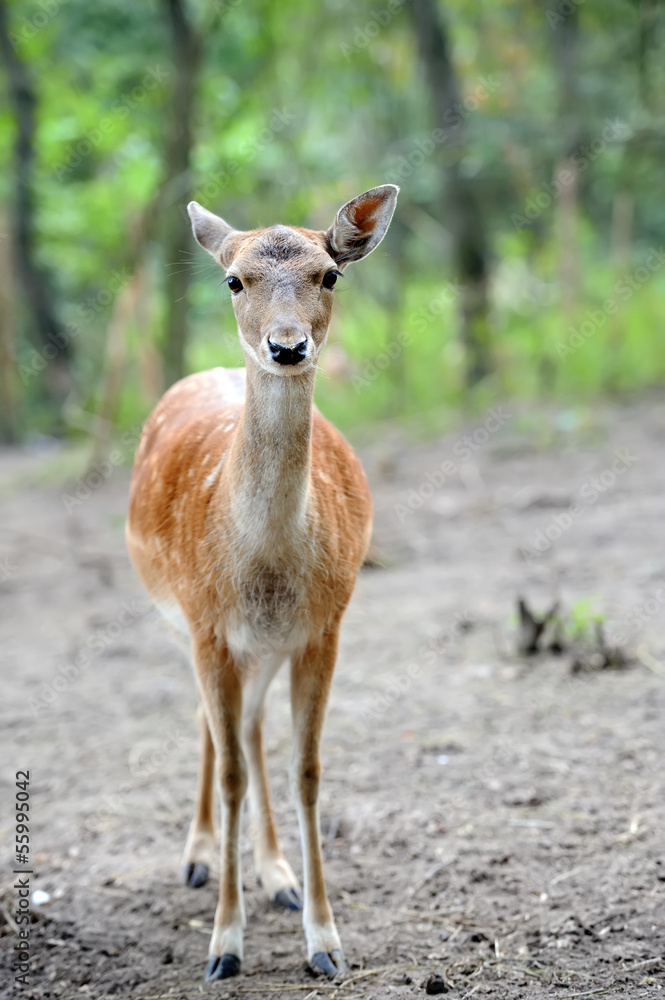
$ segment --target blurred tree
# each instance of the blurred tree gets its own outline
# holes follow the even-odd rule
[[[559,269],[563,307],[568,320],[572,321],[578,306],[580,290],[579,283],[578,211],[580,175],[578,151],[584,136],[582,97],[580,92],[579,61],[580,38],[578,9],[572,4],[553,26],[552,36],[558,93],[559,149],[553,179],[560,192],[556,205],[556,221],[559,250]],[[551,385],[551,373],[547,373],[547,382]]]
[[[14,270],[11,259],[10,244],[6,231],[7,213],[3,210],[0,214],[0,442],[13,443],[18,439],[18,422],[19,399],[15,375],[16,367],[15,359],[16,355],[15,300],[12,277]]]
[[[190,268],[184,264],[182,254],[189,241],[191,229],[185,207],[191,196],[191,165],[196,88],[202,50],[202,39],[193,24],[184,0],[162,0],[170,28],[174,73],[167,111],[162,208],[163,244],[167,269],[165,289],[167,311],[164,344],[164,374],[167,387],[185,374],[185,352],[188,336],[188,292],[190,280]]]
[[[35,218],[34,172],[37,98],[29,69],[19,57],[13,43],[6,0],[0,0],[0,49],[6,69],[9,99],[15,123],[13,191],[11,227],[13,250],[12,255],[22,296],[22,310],[29,318],[25,327],[41,357],[47,375],[45,385],[56,411],[58,426],[61,406],[71,388],[70,366],[71,340],[58,317],[49,276],[45,268],[38,263]]]
[[[489,264],[485,218],[479,200],[477,178],[469,176],[464,161],[467,151],[464,107],[451,54],[447,28],[434,0],[412,0],[412,11],[419,52],[423,62],[436,122],[447,133],[443,149],[445,182],[443,193],[444,217],[449,224],[453,235],[456,271],[462,288],[460,312],[461,336],[466,355],[466,383],[471,387],[490,373],[493,367],[490,337],[488,291]]]

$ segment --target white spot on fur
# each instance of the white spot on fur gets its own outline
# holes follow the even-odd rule
[[[204,486],[211,487],[215,482],[220,472],[223,465],[225,458],[224,454],[221,459],[213,469],[208,475],[204,481]]]
[[[185,617],[179,604],[175,603],[155,602],[158,609],[165,619],[181,634],[187,638],[190,638],[189,628]]]

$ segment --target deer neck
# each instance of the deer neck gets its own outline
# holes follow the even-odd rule
[[[312,414],[315,370],[296,376],[278,376],[267,372],[248,357],[245,402],[229,456],[230,491],[231,511],[236,534],[258,556],[271,561],[283,558],[303,539],[306,525],[311,459]]]

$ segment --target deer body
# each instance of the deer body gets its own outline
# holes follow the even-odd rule
[[[310,392],[290,379],[275,379],[268,392],[273,397],[260,427],[252,428],[252,379],[248,388],[246,409],[243,413],[244,371],[215,369],[185,378],[168,391],[147,422],[140,443],[132,489],[128,535],[132,557],[143,582],[166,619],[190,642],[193,630],[207,630],[224,637],[238,666],[251,669],[254,659],[271,653],[296,654],[313,637],[329,630],[342,613],[353,591],[358,566],[366,554],[371,526],[371,499],[362,467],[351,447],[312,405]]]
[[[213,851],[212,786],[216,772],[221,801],[221,865],[220,892],[206,978],[213,981],[238,973],[243,955],[244,916],[238,847],[241,806],[248,784],[256,871],[270,898],[294,910],[302,907],[298,882],[281,849],[272,812],[262,744],[263,703],[267,688],[283,661],[290,661],[294,738],[291,771],[303,847],[304,889],[303,921],[310,964],[332,977],[346,967],[323,879],[317,802],[320,772],[319,744],[336,655],[340,624],[368,546],[371,528],[371,497],[360,462],[346,440],[312,407],[317,358],[325,342],[332,305],[332,275],[379,244],[392,215],[397,189],[386,184],[343,206],[328,233],[280,227],[241,234],[194,203],[190,206],[195,236],[228,271],[247,371],[216,369],[186,377],[167,392],[145,425],[133,472],[127,534],[129,552],[143,583],[192,659],[197,679],[202,750],[196,810],[184,852],[185,881],[194,888],[206,882]]]

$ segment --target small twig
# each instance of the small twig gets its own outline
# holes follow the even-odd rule
[[[268,993],[291,992],[308,990],[315,993],[321,991],[334,991],[340,989],[339,985],[324,984],[318,985],[313,992],[311,983],[307,984],[286,984],[278,986],[264,985],[241,987],[235,989],[235,992],[240,994],[259,993]]]
[[[411,910],[404,908],[399,908],[397,912],[401,913],[409,917],[423,921],[437,922],[449,924],[452,922],[450,917],[440,915],[423,911]],[[474,920],[469,920],[468,923],[473,924]]]
[[[485,961],[481,961],[477,968],[467,977],[469,979],[474,978],[481,973],[485,966]]]
[[[549,885],[552,886],[562,881],[566,880],[576,874],[588,867],[588,865],[582,865],[561,873],[550,880]]]
[[[356,981],[374,976],[379,976],[388,972],[413,969],[415,964],[406,964],[387,966],[359,972],[336,984],[318,983],[313,989],[311,983],[305,984],[285,984],[280,986],[260,985],[240,987],[236,989],[236,993],[258,993],[262,992],[269,993],[300,991],[309,990],[310,994],[304,1000],[308,1000],[320,991],[330,991],[334,998],[339,990],[343,990],[354,984]],[[345,999],[353,1000],[352,996]]]
[[[665,956],[655,956],[655,957],[648,959],[626,966],[625,967],[627,971],[655,963],[659,963],[665,962]]]
[[[502,959],[488,960],[486,964],[490,966],[495,966],[501,964],[505,964],[510,966],[517,971],[535,978],[540,978],[547,973],[547,970],[538,970],[515,964],[515,960],[510,958],[500,958]]]
[[[128,899],[135,899],[137,894],[133,891],[125,889],[115,883],[107,885],[92,885],[89,887],[89,891],[104,892],[113,892],[119,895],[122,895]]]
[[[166,994],[165,992],[161,994],[154,994],[148,995],[142,998],[142,1000],[164,1000],[168,997],[173,998],[173,993]]]
[[[441,871],[451,862],[447,860],[447,862],[438,863],[429,869],[423,878],[415,886],[411,891],[411,896],[414,896],[427,884]]]
[[[387,972],[407,971],[416,967],[415,963],[403,964],[381,967],[375,969],[367,970],[355,974],[346,979],[340,984],[339,988],[344,988],[359,980],[366,978],[383,974]]]
[[[603,988],[595,989],[587,991],[572,993],[560,996],[557,1000],[573,1000],[573,998],[585,997],[592,995],[597,995],[609,992],[611,987],[605,987]]]
[[[652,671],[653,673],[662,678],[665,678],[665,668],[650,652],[645,644],[641,644],[636,650],[637,655],[642,664]]]

